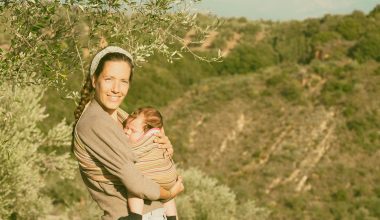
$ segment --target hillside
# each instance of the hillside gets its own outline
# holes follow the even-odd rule
[[[325,106],[320,102],[324,95],[324,88],[334,79],[323,79],[308,70],[303,74],[308,78],[316,77],[313,87],[302,86],[302,80],[297,78],[301,70],[296,67],[275,67],[266,69],[258,73],[231,77],[221,77],[204,81],[187,92],[185,96],[175,101],[165,109],[167,131],[171,136],[177,150],[175,159],[185,167],[197,167],[232,187],[237,193],[241,201],[254,197],[271,208],[273,219],[331,219],[337,216],[344,216],[350,211],[355,215],[361,215],[364,209],[369,211],[369,216],[377,216],[378,198],[379,165],[375,162],[380,159],[378,138],[368,148],[362,143],[357,143],[358,130],[349,127],[353,120],[366,120],[361,117],[372,117],[374,127],[367,130],[368,134],[376,135],[379,121],[377,110],[379,103],[376,99],[379,90],[368,92],[363,88],[372,88],[379,83],[379,77],[374,71],[378,65],[369,68],[361,66],[357,71],[362,73],[363,69],[370,72],[364,81],[357,79],[354,98],[358,100],[350,105],[367,106],[362,115],[356,112],[357,117],[346,117],[339,106]]]
[[[144,66],[137,69],[131,89],[122,107],[129,111],[143,105],[152,105],[162,110],[165,120],[165,129],[176,149],[175,158],[180,167],[187,168],[196,167],[233,189],[241,203],[253,199],[261,206],[267,207],[272,213],[270,219],[380,219],[380,174],[380,98],[380,5],[367,14],[357,11],[349,15],[327,15],[321,18],[284,22],[262,21],[250,21],[244,18],[225,18],[218,29],[210,34],[209,38],[202,42],[186,45],[199,54],[210,57],[220,49],[223,57],[223,62],[209,63],[195,60],[191,54],[184,54],[183,58],[171,64],[158,55],[152,56]],[[74,213],[86,208],[96,211],[79,177],[74,181],[62,181],[51,175],[45,192],[55,196],[55,210],[67,208]],[[46,94],[42,102],[50,116],[40,126],[46,131],[65,117],[71,123],[74,106],[51,89]],[[70,89],[79,90],[81,74],[77,74],[68,79]],[[194,36],[190,30],[182,35],[185,42],[190,42]],[[206,23],[214,18],[200,15],[200,22]],[[1,44],[5,46],[7,38],[1,37]]]
[[[207,53],[221,48],[224,52],[224,62],[212,64],[212,68],[204,69],[202,81],[196,78],[191,83],[185,85],[189,89],[163,107],[167,129],[177,150],[175,158],[184,168],[197,167],[230,186],[237,193],[241,203],[253,197],[272,210],[271,219],[378,219],[380,202],[379,188],[376,183],[380,180],[379,169],[380,146],[379,85],[379,51],[378,42],[380,22],[377,8],[368,15],[358,12],[345,16],[327,15],[323,18],[281,23],[247,21],[243,19],[230,19],[225,21],[218,31],[210,36],[211,40],[206,40],[207,46],[194,44],[194,49]],[[181,62],[178,69],[191,75],[199,72],[181,68]],[[194,63],[193,69],[201,65]]]

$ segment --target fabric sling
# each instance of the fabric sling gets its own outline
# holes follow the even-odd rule
[[[155,138],[154,133],[160,132],[160,129],[154,128],[146,132],[145,134],[138,142],[131,144],[132,152],[136,155],[138,159],[135,164],[138,169],[142,172],[144,176],[151,179],[159,184],[159,185],[168,190],[174,185],[177,179],[177,172],[174,164],[172,158],[164,158],[165,149],[158,148],[158,144],[153,142]]]

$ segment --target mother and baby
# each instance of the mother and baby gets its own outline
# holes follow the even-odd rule
[[[73,132],[73,150],[78,161],[82,178],[92,197],[104,212],[102,219],[142,219],[151,220],[176,219],[177,214],[174,197],[184,190],[182,179],[176,172],[171,157],[173,153],[173,149],[169,139],[165,136],[163,126],[161,114],[152,107],[141,108],[129,115],[119,108],[128,92],[133,77],[133,60],[131,54],[119,47],[109,46],[97,53],[91,63],[89,75],[82,89],[80,102],[75,112],[76,123]]]

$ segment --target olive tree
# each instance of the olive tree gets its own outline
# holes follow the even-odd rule
[[[2,34],[0,38],[0,98],[1,104],[0,119],[0,219],[37,219],[45,216],[52,209],[52,199],[43,190],[46,184],[46,175],[51,172],[57,172],[61,178],[72,178],[75,165],[75,161],[70,158],[69,149],[71,134],[71,127],[65,120],[51,128],[49,132],[44,132],[38,127],[47,116],[40,102],[47,88],[55,88],[65,97],[76,99],[78,93],[66,82],[72,77],[81,76],[82,82],[86,78],[90,55],[108,44],[115,44],[125,48],[134,55],[137,66],[144,62],[149,57],[158,52],[170,62],[181,57],[183,52],[189,52],[199,59],[207,61],[213,60],[198,55],[189,50],[183,39],[183,34],[191,29],[196,31],[200,36],[204,36],[211,27],[198,24],[196,11],[192,11],[192,5],[197,1],[157,0],[66,0],[43,1],[35,0],[25,0],[23,1],[0,1],[0,18]]]

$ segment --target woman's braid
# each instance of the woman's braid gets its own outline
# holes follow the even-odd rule
[[[87,77],[86,81],[81,91],[81,98],[79,103],[77,107],[74,112],[75,120],[75,125],[79,119],[86,105],[91,99],[93,95],[93,90],[91,78],[92,77],[88,76]]]

